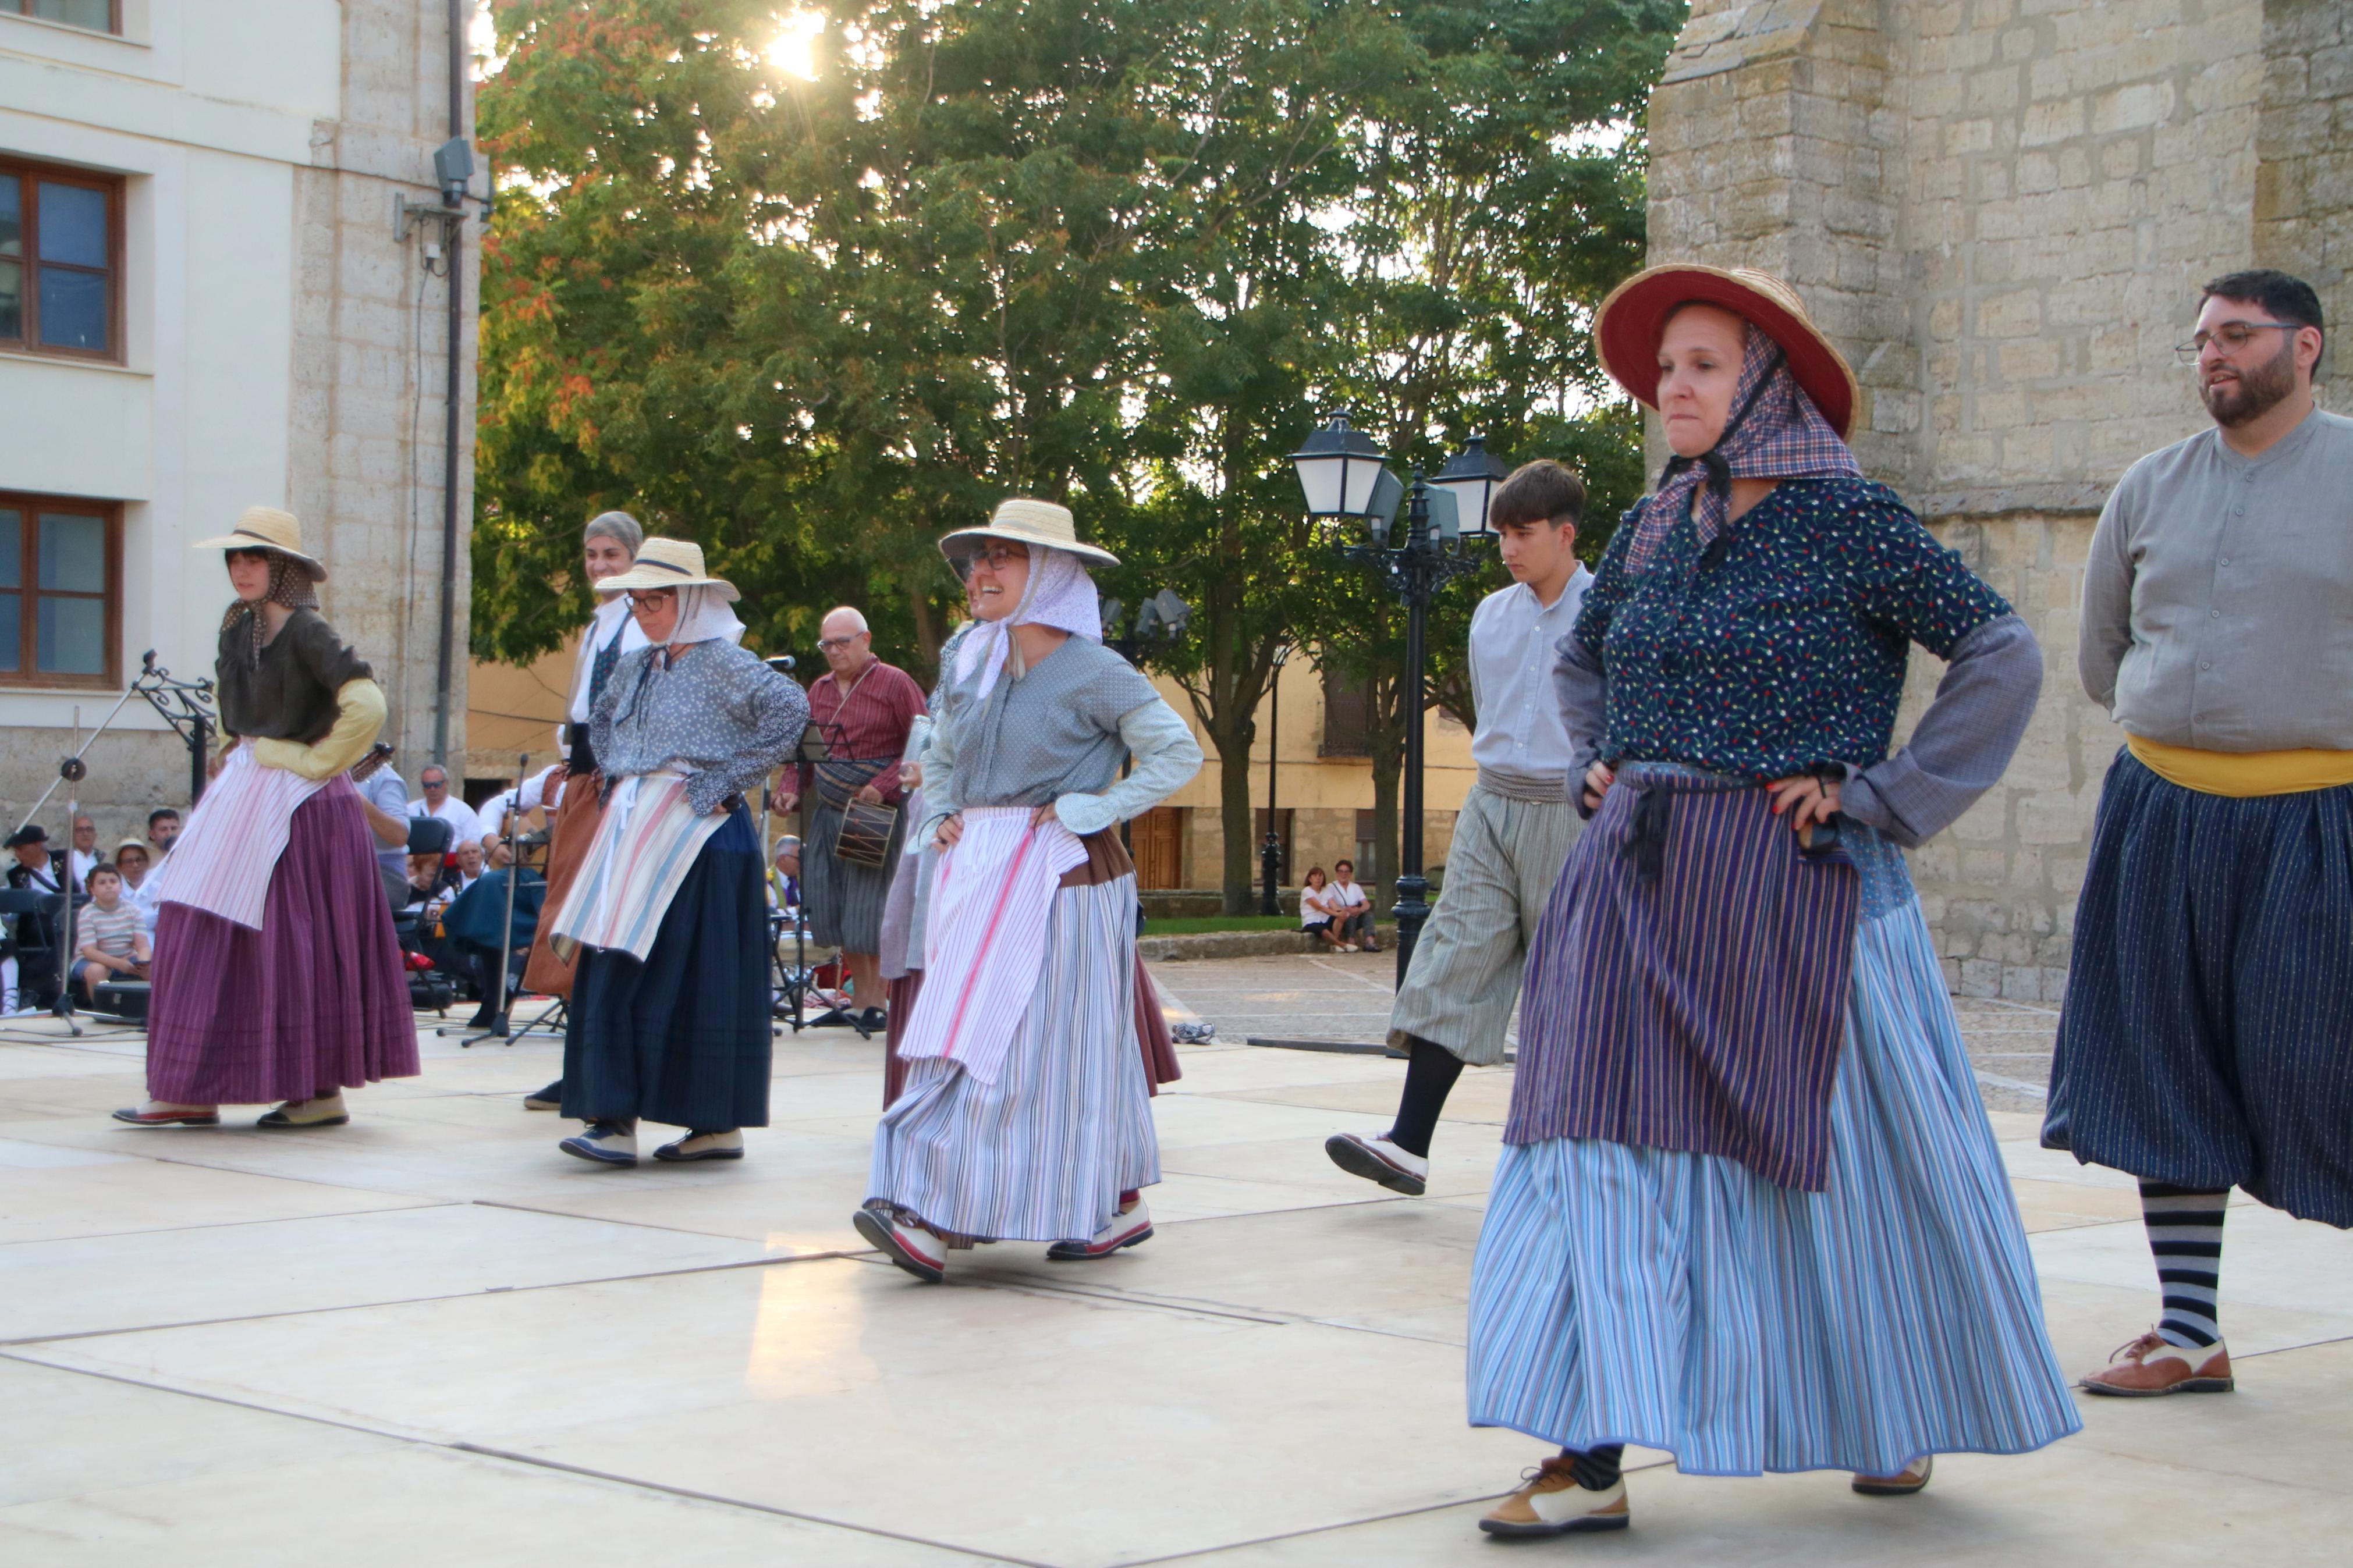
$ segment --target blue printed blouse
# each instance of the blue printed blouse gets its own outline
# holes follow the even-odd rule
[[[1604,758],[1673,762],[1765,782],[1833,761],[1867,768],[1887,755],[1912,641],[1946,660],[1965,633],[2011,612],[2009,604],[1926,529],[1890,489],[1863,479],[1786,479],[1701,552],[1688,515],[1675,525],[1647,574],[1630,578],[1624,562],[1634,531],[1630,512],[1609,544],[1570,637],[1600,662],[1608,684]]]

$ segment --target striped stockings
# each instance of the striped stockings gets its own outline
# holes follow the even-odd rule
[[[2157,1331],[2168,1343],[2185,1348],[2203,1348],[2220,1342],[2217,1300],[2220,1259],[2227,1191],[2200,1191],[2143,1179],[2140,1184],[2145,1221],[2162,1289],[2162,1313]]]

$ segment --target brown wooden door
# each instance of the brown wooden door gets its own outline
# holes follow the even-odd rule
[[[1132,820],[1131,841],[1140,890],[1173,889],[1182,887],[1182,844],[1183,813],[1180,808],[1158,806]]]

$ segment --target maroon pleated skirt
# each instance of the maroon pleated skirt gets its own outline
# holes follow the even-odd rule
[[[372,834],[349,779],[339,776],[294,811],[287,847],[273,870],[259,931],[177,901],[161,905],[155,933],[147,1076],[152,1098],[185,1105],[248,1104],[317,1098],[386,1078],[415,1076],[419,1070],[417,1028]]]

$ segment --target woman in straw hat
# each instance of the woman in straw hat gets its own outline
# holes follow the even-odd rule
[[[259,1123],[278,1130],[347,1123],[343,1089],[419,1071],[415,1025],[371,832],[346,770],[371,747],[385,719],[385,700],[369,668],[318,613],[315,588],[327,568],[302,550],[299,521],[282,510],[250,508],[229,534],[198,542],[195,548],[222,550],[237,596],[221,622],[216,675],[222,730],[230,742],[219,771],[150,883],[156,913],[146,1102],[114,1116],[141,1126],[217,1124],[219,1105],[280,1100]]]
[[[1936,1451],[2026,1452],[2079,1427],[2048,1343],[2026,1241],[1903,858],[1999,780],[2040,691],[2041,656],[2021,618],[1885,489],[1864,480],[1843,439],[1858,399],[1852,372],[1778,278],[1684,265],[1651,268],[1615,290],[1596,317],[1602,362],[1620,384],[1658,410],[1673,456],[1657,489],[1621,521],[1555,672],[1591,827],[1571,855],[1534,939],[1513,1104],[1474,1268],[1469,1357],[1471,1418],[1563,1446],[1482,1524],[1507,1537],[1624,1527],[1630,1517],[1618,1462],[1625,1443],[1665,1449],[1694,1474],[1840,1468],[1867,1495],[1919,1491]],[[1949,666],[1908,744],[1889,753],[1910,643]]]
[[[609,586],[610,581],[629,570],[644,538],[642,526],[628,512],[613,510],[596,515],[583,529],[583,574],[598,604],[579,641],[561,742],[566,760],[550,812],[545,909],[560,908],[594,834],[602,808],[601,782],[589,736],[595,704],[607,689],[622,656],[649,645],[625,594]],[[574,982],[574,966],[556,956],[544,925],[534,935],[522,976],[525,989],[568,999]],[[560,1079],[524,1098],[525,1109],[556,1110],[562,1100]]]
[[[744,628],[730,608],[738,591],[705,570],[702,550],[691,542],[646,539],[629,570],[599,584],[626,594],[649,646],[621,656],[592,712],[590,742],[607,799],[591,843],[550,927],[559,957],[576,954],[561,1088],[563,1113],[589,1124],[559,1147],[595,1164],[636,1165],[636,1126],[640,1118],[687,1131],[653,1152],[662,1162],[741,1159],[744,1127],[766,1125],[772,1026],[764,853],[744,797],[794,751],[808,717],[800,689],[737,645]]]
[[[1148,1238],[1152,1225],[1139,1191],[1159,1176],[1145,1062],[1135,1028],[1134,872],[1114,828],[1183,786],[1202,758],[1187,727],[1126,661],[1103,645],[1095,589],[1086,565],[1115,559],[1077,541],[1071,512],[1050,502],[1016,499],[1002,503],[987,526],[948,534],[941,547],[965,575],[976,619],[948,668],[923,771],[926,818],[917,831],[942,847],[925,923],[923,983],[900,1047],[907,1080],[878,1127],[869,1199],[852,1219],[862,1235],[904,1269],[929,1282],[943,1278],[947,1247],[998,1238],[1045,1241],[1054,1259],[1098,1258]]]

